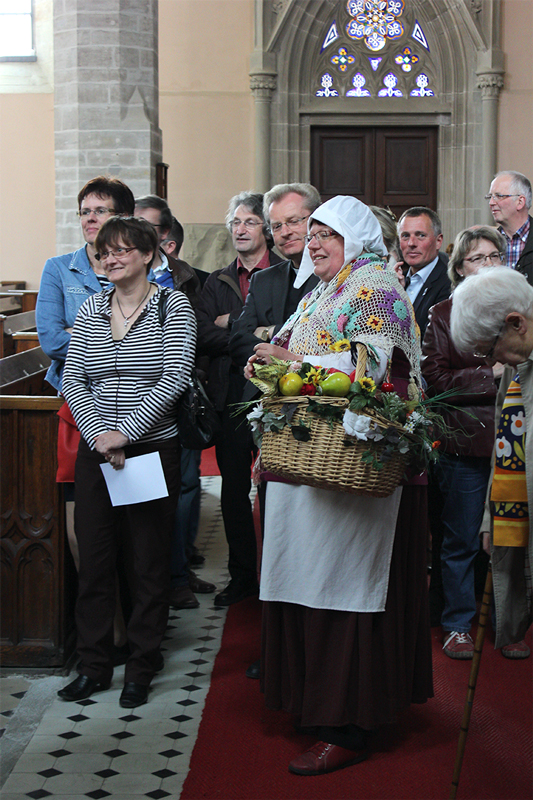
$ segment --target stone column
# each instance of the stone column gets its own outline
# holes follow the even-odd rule
[[[271,109],[272,95],[276,88],[277,82],[275,73],[261,72],[250,73],[250,86],[254,97],[255,107],[255,190],[264,193],[270,188],[270,167],[271,145],[270,135],[271,123]]]
[[[135,195],[149,193],[155,189],[155,164],[162,159],[162,141],[158,117],[158,0],[54,0],[55,146],[56,174],[56,242],[58,254],[81,246],[80,231],[76,216],[78,191],[87,180],[100,174],[114,175],[129,185]]]
[[[482,167],[481,174],[483,193],[487,192],[494,175],[497,170],[497,128],[499,95],[504,83],[502,72],[481,72],[477,71],[477,88],[481,89],[482,97]],[[494,224],[492,215],[487,203],[482,213],[482,221],[486,224]]]

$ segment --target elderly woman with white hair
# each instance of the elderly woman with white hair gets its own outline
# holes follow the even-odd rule
[[[290,763],[289,770],[298,775],[318,775],[357,763],[366,757],[369,734],[380,725],[398,720],[399,714],[412,702],[424,702],[433,695],[426,571],[427,523],[426,485],[399,486],[390,497],[377,499],[276,481],[268,481],[260,597],[263,604],[262,686],[268,708],[286,710],[295,716],[298,730],[315,735],[319,742]],[[386,268],[386,253],[378,221],[364,204],[351,197],[334,197],[314,211],[308,223],[307,249],[296,282],[302,283],[312,271],[322,280],[304,299],[270,344],[258,344],[246,370],[250,377],[254,361],[273,357],[353,371],[357,342],[380,357],[370,374],[380,384],[388,374],[398,392],[406,396],[409,384],[420,385],[419,344],[413,309],[394,272]],[[342,341],[352,344],[347,353],[335,345]]]
[[[496,402],[496,438],[494,460],[482,529],[485,547],[491,552],[496,616],[496,648],[518,643],[515,658],[529,656],[529,649],[523,639],[532,621],[532,600],[531,567],[533,556],[532,520],[529,514],[529,496],[533,497],[533,480],[531,469],[533,462],[533,437],[527,435],[527,424],[533,417],[533,288],[521,274],[507,268],[493,267],[468,278],[455,291],[451,319],[451,331],[456,347],[463,352],[475,352],[491,366],[499,362],[506,364]]]

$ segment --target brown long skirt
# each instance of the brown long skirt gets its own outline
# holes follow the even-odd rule
[[[378,613],[361,613],[315,609],[288,603],[267,602],[263,604],[262,659],[263,670],[262,685],[267,706],[275,710],[282,709],[296,715],[302,726],[339,726],[354,724],[369,731],[394,720],[411,703],[421,703],[433,696],[430,628],[427,595],[427,545],[428,539],[426,486],[405,486],[403,490],[396,528],[385,611]]]

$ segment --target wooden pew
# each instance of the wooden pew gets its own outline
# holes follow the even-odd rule
[[[0,292],[0,314],[6,316],[16,314],[22,312],[22,299],[20,294],[7,291]]]
[[[31,331],[27,332],[19,332],[13,333],[12,337],[15,348],[15,353],[19,353],[39,346],[39,340],[37,331]]]
[[[57,411],[63,402],[63,398],[36,396],[0,396],[0,436],[2,444],[1,481],[0,547],[2,555],[2,614],[0,620],[0,662],[3,667],[32,668],[56,668],[64,665],[74,648],[75,569],[69,552],[65,530],[65,516],[61,485],[55,482],[57,466]],[[35,351],[20,354],[26,357]]]
[[[38,290],[29,290],[23,289],[11,290],[11,289],[6,292],[9,295],[17,297],[21,305],[21,311],[35,311],[38,294]]]
[[[1,335],[0,346],[0,358],[11,355],[16,351],[15,343],[13,339],[13,334],[21,332],[36,331],[35,309],[0,318],[0,331]]]
[[[32,349],[0,359],[0,395],[56,395],[57,391],[45,381],[45,376],[51,362],[40,346]]]

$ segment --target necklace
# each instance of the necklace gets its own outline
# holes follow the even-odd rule
[[[150,284],[149,287],[145,295],[141,301],[135,309],[127,317],[123,311],[117,294],[115,293],[116,300],[120,311],[124,320],[124,327],[127,328],[131,318],[137,311],[141,306],[149,295],[151,288]]]

